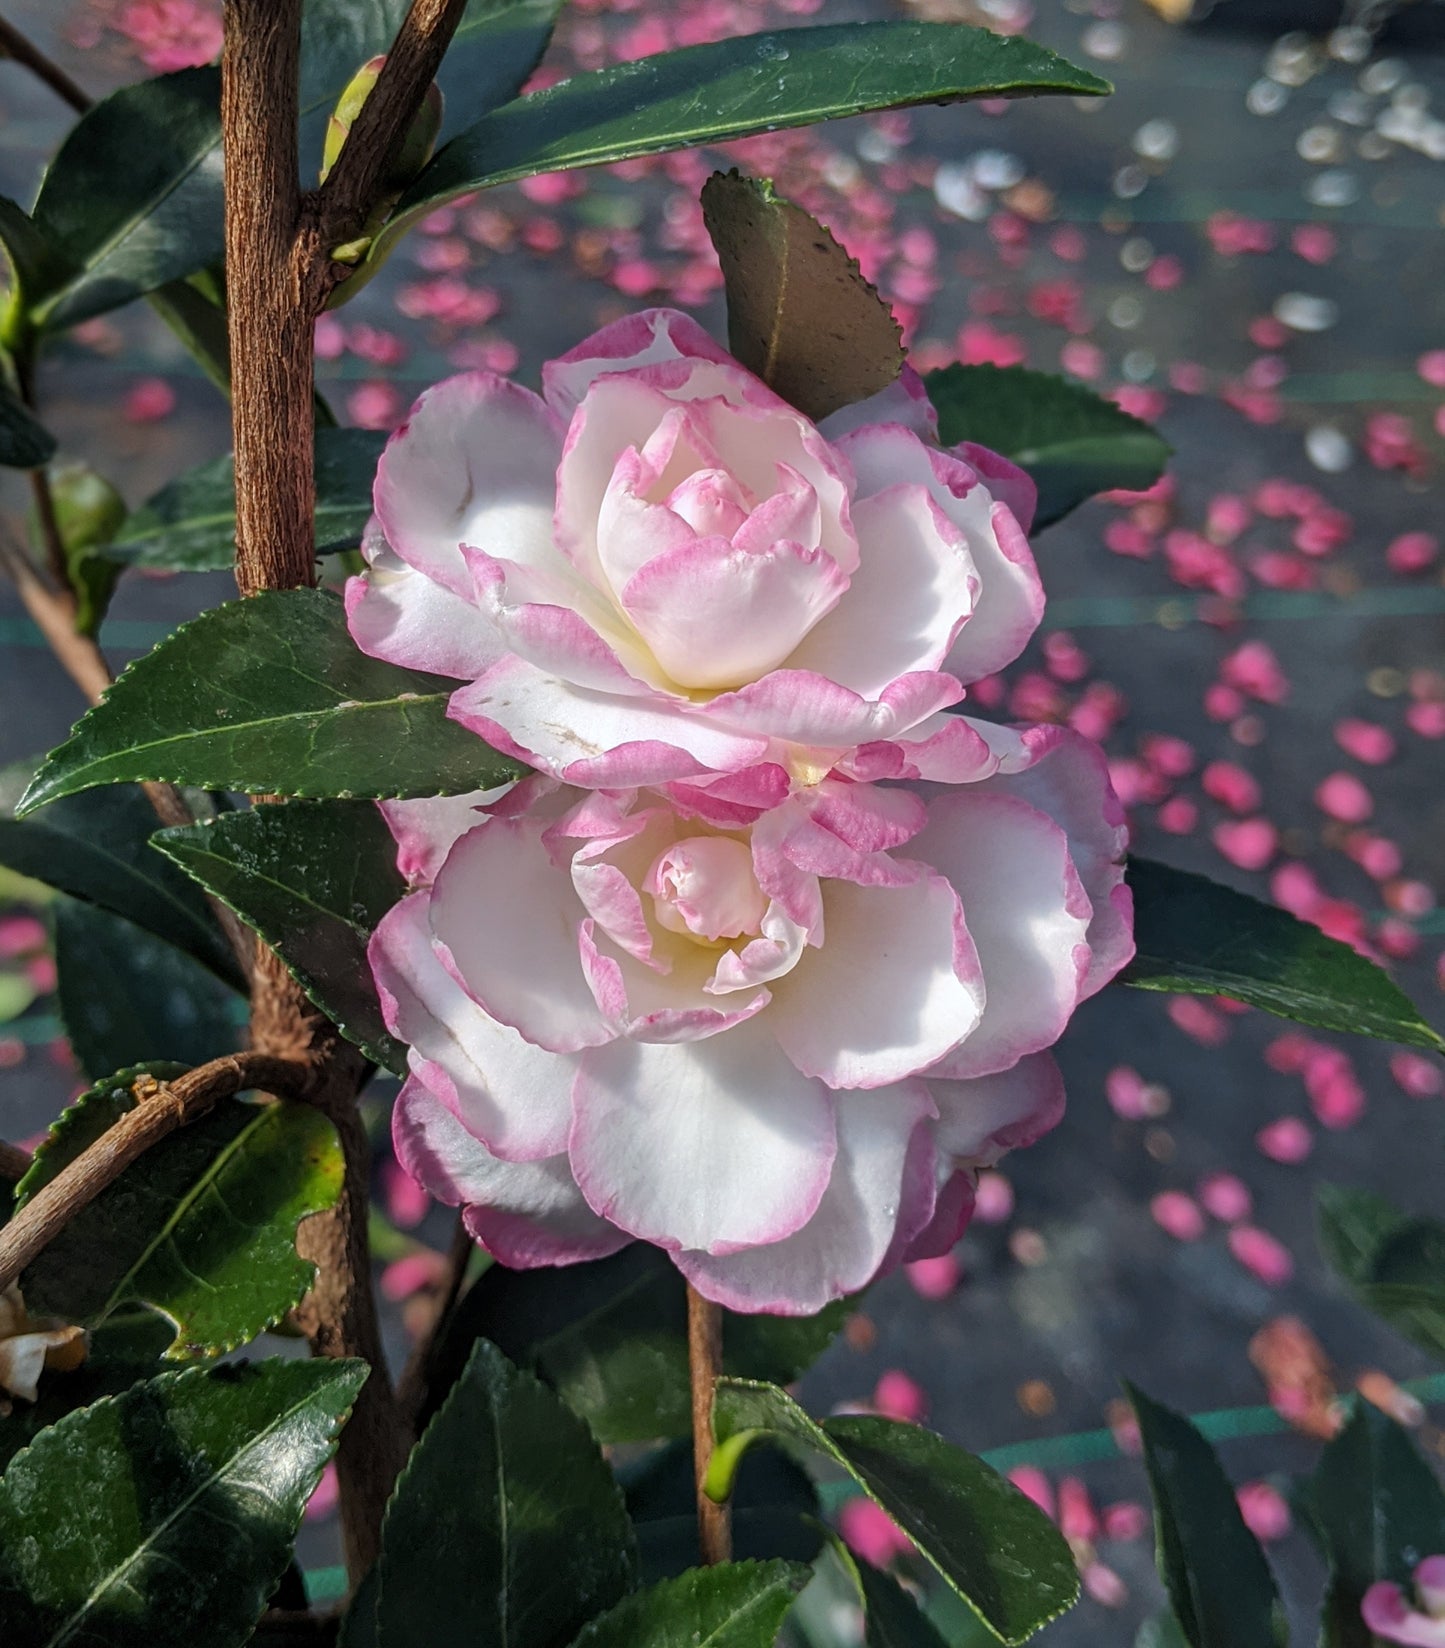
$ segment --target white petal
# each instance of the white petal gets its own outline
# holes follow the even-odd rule
[[[836,1149],[833,1099],[821,1083],[801,1076],[780,1052],[761,1016],[705,1040],[674,1045],[619,1042],[586,1053],[575,1084],[571,1160],[578,1181],[595,1212],[632,1233],[674,1250],[683,1246],[715,1254],[779,1240],[808,1222],[826,1188]]]
[[[472,600],[453,593],[407,565],[388,550],[375,556],[366,575],[347,580],[345,600],[348,628],[358,647],[367,655],[409,668],[466,680],[474,679],[501,656],[504,643],[493,621]]]
[[[503,797],[515,786],[507,784],[463,795],[387,801],[377,804],[398,846],[398,868],[412,887],[431,883],[456,840],[483,821],[484,809]]]
[[[941,1081],[928,1077],[928,1085],[940,1113],[935,1135],[939,1151],[959,1166],[990,1167],[1011,1149],[1027,1146],[1057,1125],[1063,1116],[1065,1097],[1061,1073],[1051,1054],[1043,1053],[1026,1057],[1010,1070],[966,1081]]]

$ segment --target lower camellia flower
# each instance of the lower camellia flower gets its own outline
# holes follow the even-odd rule
[[[977,785],[924,789],[827,779],[765,810],[644,790],[584,792],[534,777],[506,795],[390,804],[385,809],[414,889],[378,926],[370,956],[390,1029],[410,1045],[410,1074],[394,1113],[399,1160],[437,1197],[463,1207],[471,1234],[506,1264],[523,1267],[599,1258],[638,1238],[664,1247],[700,1293],[739,1310],[810,1314],[902,1261],[946,1251],[967,1221],[977,1169],[1055,1125],[1064,1104],[1057,1068],[1047,1053],[1079,1001],[1102,986],[1132,954],[1122,821],[1097,748],[1065,731],[993,732],[1005,770]]]
[[[1445,1555],[1432,1555],[1424,1559],[1414,1570],[1413,1585],[1417,1606],[1412,1606],[1399,1584],[1381,1580],[1369,1588],[1362,1599],[1361,1614],[1365,1626],[1378,1638],[1410,1648],[1445,1648]]]

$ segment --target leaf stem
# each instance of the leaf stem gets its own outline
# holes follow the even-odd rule
[[[697,1510],[701,1561],[705,1567],[730,1561],[732,1548],[730,1507],[709,1497],[706,1487],[714,1447],[712,1417],[714,1391],[722,1364],[722,1307],[704,1298],[689,1284],[687,1288],[689,1364]]]
[[[220,1099],[251,1089],[263,1089],[293,1098],[305,1097],[315,1082],[316,1069],[304,1060],[277,1058],[263,1053],[243,1052],[212,1061],[169,1083],[142,1076],[132,1087],[138,1102],[132,1109],[23,1205],[0,1231],[0,1288],[8,1286],[60,1231],[134,1161],[174,1130],[204,1114]]]
[[[0,53],[28,69],[76,112],[83,113],[91,106],[92,100],[68,74],[34,45],[22,32],[4,18],[0,16]]]

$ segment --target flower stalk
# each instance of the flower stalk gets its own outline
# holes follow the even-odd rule
[[[690,1284],[687,1289],[689,1362],[696,1493],[701,1563],[706,1566],[729,1562],[732,1552],[731,1517],[728,1504],[713,1499],[706,1489],[714,1445],[712,1411],[716,1384],[722,1368],[722,1306],[704,1298]]]

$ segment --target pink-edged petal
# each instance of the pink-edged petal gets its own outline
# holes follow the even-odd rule
[[[971,783],[992,775],[999,767],[999,758],[968,717],[942,711],[896,734],[893,738],[858,746],[839,760],[837,772],[868,784],[891,779],[912,779],[952,784]]]
[[[977,1028],[984,1005],[983,979],[952,888],[939,876],[919,872],[910,886],[862,887],[841,881],[824,884],[826,938],[820,949],[810,950],[787,977],[777,982],[766,1022],[798,1069],[836,1088],[879,1087],[907,1078],[933,1064]]]
[[[621,592],[623,606],[670,679],[690,689],[716,689],[740,686],[783,663],[815,624],[835,607],[849,583],[825,551],[784,540],[750,552],[719,538],[702,538],[661,553],[642,566]]]
[[[921,797],[909,791],[844,782],[832,777],[801,793],[800,800],[814,821],[862,853],[886,851],[905,844],[920,832],[927,820],[927,808]]]
[[[879,696],[892,681],[911,672],[940,669],[979,598],[980,581],[967,540],[923,485],[905,482],[856,501],[852,513],[861,556],[845,597],[813,628],[789,659],[790,668],[815,671],[869,698]]]
[[[604,950],[596,941],[593,924],[586,923],[581,936],[582,966],[599,1008],[621,1037],[644,1043],[682,1043],[717,1036],[762,1011],[771,1000],[767,990],[756,986],[747,994],[740,990],[721,999],[706,992],[712,969],[712,955],[686,943],[674,945],[670,958],[672,964],[665,973],[646,967],[625,954]]]
[[[961,459],[982,478],[991,496],[1008,508],[1025,534],[1031,529],[1037,506],[1037,485],[1028,473],[1010,460],[988,448],[972,442],[964,442],[953,448],[953,454]]]
[[[939,1151],[962,1167],[990,1167],[1011,1149],[1026,1147],[1057,1126],[1064,1113],[1065,1095],[1062,1076],[1052,1055],[1041,1053],[1026,1057],[1010,1070],[966,1081],[940,1081],[927,1074],[925,1078],[939,1111],[935,1137]]]
[[[736,363],[694,319],[676,310],[656,308],[631,314],[599,330],[560,357],[545,364],[542,371],[543,391],[548,404],[565,420],[569,420],[597,376],[683,359],[696,359],[736,368]]]
[[[534,1159],[564,1150],[570,1121],[570,1090],[575,1061],[530,1045],[517,1032],[493,1020],[459,986],[440,961],[432,944],[426,892],[407,896],[382,919],[367,951],[389,1031],[411,1046],[413,1059],[429,1069],[431,1081],[476,1138],[508,1160]]]
[[[1016,795],[1054,820],[1068,835],[1071,855],[1094,909],[1087,936],[1090,953],[1089,968],[1081,988],[1081,1000],[1095,994],[1120,971],[1134,955],[1132,895],[1123,878],[1128,832],[1124,810],[1112,787],[1105,753],[1099,745],[1066,727],[1031,727],[1024,736],[1025,750],[985,785],[985,792]]]
[[[411,887],[429,885],[434,879],[459,836],[483,822],[487,810],[514,789],[512,783],[462,795],[380,802],[379,809],[398,846],[397,866]]]
[[[374,504],[390,546],[400,558],[462,598],[469,596],[472,582],[460,555],[465,543],[516,560],[545,562],[554,558],[551,527],[564,428],[537,395],[490,372],[472,372],[449,378],[426,391],[388,444],[379,463],[374,491]]]
[[[829,441],[835,441],[859,428],[881,424],[899,424],[928,442],[937,443],[938,416],[920,376],[914,368],[905,363],[898,378],[885,388],[862,400],[833,412],[819,422],[819,429]]]
[[[900,1262],[909,1263],[919,1259],[939,1257],[949,1252],[962,1236],[972,1218],[976,1200],[976,1175],[970,1169],[951,1173],[938,1188],[932,1216],[926,1225],[913,1236],[899,1255]]]
[[[453,593],[411,568],[387,550],[375,556],[366,575],[349,579],[344,593],[348,630],[359,648],[368,655],[408,668],[469,680],[479,675],[501,655],[504,644],[494,625],[472,600]]]
[[[982,968],[987,1001],[978,1027],[930,1074],[961,1080],[1009,1069],[1024,1056],[1054,1044],[1077,1004],[1089,961],[1087,933],[1093,909],[1070,856],[1067,836],[1050,818],[1017,797],[970,788],[938,797],[931,803],[929,826],[909,845],[910,854],[934,866],[956,889]]]
[[[677,700],[644,690],[641,696],[626,697],[577,688],[515,657],[501,661],[479,681],[454,693],[447,713],[493,745],[576,785],[625,789],[742,770],[767,756],[768,735],[717,726]]]
[[[798,744],[841,750],[862,743],[892,736],[961,698],[963,690],[953,677],[929,671],[898,677],[873,702],[814,672],[780,669],[737,691],[718,696],[695,710],[696,719],[739,732],[766,735]]]
[[[431,904],[431,926],[441,960],[469,993],[493,1018],[516,1029],[526,1041],[554,1053],[570,1052],[608,1040],[615,1032],[594,1001],[581,965],[579,943],[586,912],[565,870],[554,867],[542,839],[544,821],[528,818],[495,818],[458,841],[436,879]]]
[[[780,1240],[810,1220],[827,1186],[837,1148],[833,1099],[821,1083],[801,1076],[776,1046],[763,1015],[706,1040],[679,1045],[620,1042],[587,1052],[576,1077],[570,1155],[577,1180],[594,1211],[633,1234],[673,1250],[688,1248],[718,1254]]]
[[[933,1206],[934,1171],[926,1142],[933,1107],[923,1083],[912,1082],[868,1093],[839,1093],[836,1098],[838,1151],[827,1189],[812,1219],[794,1234],[778,1242],[722,1257],[684,1250],[673,1257],[679,1269],[702,1295],[737,1311],[786,1315],[813,1315],[831,1301],[862,1289],[883,1269],[902,1229],[916,1231],[928,1222]]]
[[[465,1207],[464,1220],[471,1235],[505,1264],[521,1269],[544,1264],[565,1264],[605,1257],[626,1245],[630,1238],[594,1215],[573,1180],[566,1155],[519,1163],[501,1161],[487,1151],[424,1084],[412,1077],[403,1087],[393,1110],[393,1141],[399,1163],[439,1201]]]

